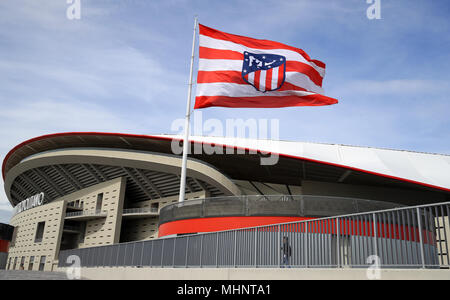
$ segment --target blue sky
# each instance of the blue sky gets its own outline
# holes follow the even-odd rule
[[[65,16],[69,4],[62,0],[0,0],[0,155],[2,159],[11,148],[25,140],[42,134],[70,131],[99,131],[149,134],[170,133],[173,120],[184,116],[192,38],[193,16],[197,14],[201,23],[230,33],[279,41],[303,49],[313,58],[323,61],[328,65],[324,85],[326,95],[339,99],[339,104],[327,107],[314,107],[271,109],[240,109],[210,108],[203,110],[203,118],[280,119],[280,139],[366,146],[450,154],[450,83],[450,33],[450,1],[396,0],[381,0],[381,20],[369,20],[366,15],[367,0],[323,1],[312,0],[280,1],[262,0],[258,1],[166,0],[162,1],[134,0],[81,0],[81,20],[70,20]],[[8,219],[5,215],[11,209],[0,185],[0,222]]]

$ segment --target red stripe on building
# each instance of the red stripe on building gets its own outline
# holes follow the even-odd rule
[[[262,227],[257,230],[264,232],[278,231],[286,233],[291,232],[300,233],[321,234],[329,234],[336,235],[339,231],[339,235],[343,237],[358,236],[374,238],[376,229],[376,238],[384,238],[416,242],[420,241],[419,229],[412,226],[394,224],[390,224],[377,222],[375,227],[375,223],[371,221],[340,220],[336,223],[336,219],[330,219],[311,221],[316,218],[300,217],[278,217],[224,217],[198,218],[174,221],[165,223],[159,226],[159,237],[178,234],[188,234],[218,231],[222,231],[280,224],[279,227]],[[422,237],[425,244],[435,245],[436,241],[432,232],[422,230]],[[300,222],[308,220],[311,222]]]
[[[244,228],[282,223],[299,221],[311,219],[312,218],[294,217],[213,217],[211,218],[199,218],[174,221],[165,223],[159,226],[159,237],[168,236],[166,235],[182,234],[208,232],[220,231]]]
[[[7,253],[9,248],[9,241],[4,240],[0,240],[0,252]]]

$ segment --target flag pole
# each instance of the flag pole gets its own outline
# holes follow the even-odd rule
[[[186,110],[185,123],[185,133],[183,143],[183,150],[182,163],[180,183],[179,202],[183,202],[185,197],[186,175],[187,162],[187,158],[189,142],[189,129],[190,119],[191,97],[193,81],[193,68],[195,48],[196,34],[197,27],[198,23],[198,18],[199,17],[195,16],[194,21],[194,28],[193,37],[192,50],[190,70],[189,84],[188,89],[188,94]]]

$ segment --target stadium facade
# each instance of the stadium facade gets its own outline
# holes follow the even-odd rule
[[[46,135],[23,142],[11,150],[4,159],[2,169],[5,192],[15,211],[10,223],[14,228],[7,264],[7,269],[53,270],[57,267],[59,254],[62,250],[79,249],[192,234],[242,228],[416,205],[450,201],[450,156],[435,154],[350,146],[296,142],[210,137],[190,137],[191,147],[187,167],[186,201],[178,203],[181,156],[174,153],[174,146],[180,143],[180,136],[156,135],[138,135],[113,133],[77,132]],[[261,160],[276,156],[276,164],[263,164]]]

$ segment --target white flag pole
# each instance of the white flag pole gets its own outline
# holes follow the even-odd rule
[[[197,27],[198,23],[198,19],[199,18],[195,17],[194,24],[194,28],[192,50],[190,72],[187,103],[185,121],[185,134],[183,142],[183,149],[182,166],[180,183],[179,202],[183,202],[185,197],[186,176],[187,158],[189,142],[189,129],[190,119],[191,97],[193,81],[193,68],[195,48],[196,34]]]

